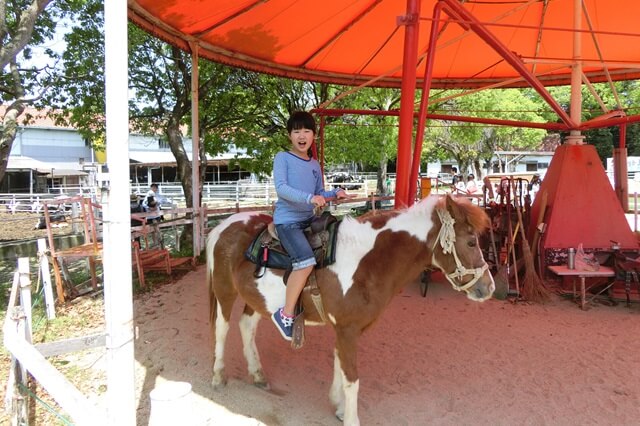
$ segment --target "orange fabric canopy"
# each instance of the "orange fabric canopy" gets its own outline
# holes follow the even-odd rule
[[[189,42],[198,42],[200,55],[211,60],[252,70],[301,79],[353,85],[376,79],[375,85],[400,87],[405,33],[401,18],[406,15],[407,3],[398,0],[128,0],[129,16],[132,21],[161,38],[186,50],[190,50]],[[574,0],[460,0],[461,4],[511,52],[521,59],[527,69],[545,85],[569,84],[573,56]],[[640,78],[640,50],[634,47],[640,43],[640,2],[625,0],[583,0],[581,32],[583,71],[590,82],[617,80]],[[474,33],[463,28],[468,23],[442,13],[434,65],[432,87],[484,87],[495,83],[505,87],[528,87],[519,73],[488,44]],[[423,77],[434,6],[439,0],[422,0],[420,4],[419,65],[417,71],[419,79]]]

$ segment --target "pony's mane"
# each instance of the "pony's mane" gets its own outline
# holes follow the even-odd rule
[[[412,216],[417,215],[430,215],[434,208],[446,209],[446,197],[433,195],[424,199],[408,208],[397,210],[377,210],[369,211],[355,219],[361,223],[370,223],[373,229],[378,229],[384,226],[390,219],[398,216],[407,214]],[[464,220],[471,226],[474,231],[481,234],[487,230],[490,225],[488,217],[483,209],[473,204],[465,197],[453,197],[452,199],[458,208],[459,212],[454,219],[459,220]]]
[[[460,211],[460,215],[453,218],[457,220],[463,219],[469,224],[476,233],[481,234],[485,232],[490,227],[490,220],[485,211],[478,206],[473,204],[465,197],[454,197],[452,199],[456,204]],[[437,204],[438,208],[446,208],[446,197],[441,197]]]

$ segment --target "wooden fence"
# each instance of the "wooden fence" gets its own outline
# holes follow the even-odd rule
[[[12,361],[6,388],[5,406],[11,414],[14,424],[28,424],[28,398],[25,392],[27,388],[27,371],[41,385],[73,420],[78,425],[94,425],[104,423],[107,418],[106,413],[88,400],[65,376],[48,362],[46,357],[104,346],[108,338],[105,332],[65,340],[33,345],[31,335],[31,281],[29,275],[28,258],[20,258],[18,269],[14,275],[6,316],[3,327],[4,345],[11,354]],[[254,211],[271,211],[273,206],[242,206],[238,202],[234,206],[209,208],[205,205],[199,209],[179,208],[162,211],[168,219],[155,225],[160,229],[181,226],[193,225],[195,217],[200,225],[198,232],[203,242],[211,229],[208,225],[210,217],[221,217],[239,212]],[[351,208],[366,205],[375,210],[384,204],[390,208],[393,197],[378,197],[373,196],[342,200],[330,201],[328,208],[334,210]],[[52,291],[48,268],[49,261],[45,258],[39,262],[43,281],[49,288],[45,289],[48,318],[54,318]],[[132,228],[132,237],[143,235],[148,232],[147,225]],[[154,213],[139,213],[137,217],[143,217]],[[40,249],[44,251],[44,239]]]

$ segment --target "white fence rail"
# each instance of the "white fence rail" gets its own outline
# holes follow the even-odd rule
[[[106,413],[88,400],[65,376],[48,362],[45,357],[31,341],[31,282],[29,276],[28,258],[19,258],[19,269],[15,274],[7,308],[7,312],[3,326],[3,343],[12,356],[11,368],[7,382],[5,400],[5,407],[12,417],[12,424],[28,424],[27,401],[25,393],[27,382],[27,370],[40,384],[72,418],[77,425],[86,425],[103,424]],[[66,353],[70,350],[63,350],[62,353]]]

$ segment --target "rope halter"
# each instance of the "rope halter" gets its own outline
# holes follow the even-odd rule
[[[481,267],[470,269],[466,268],[461,262],[457,254],[455,246],[456,236],[454,227],[455,221],[449,212],[445,209],[436,209],[441,223],[442,224],[432,250],[433,263],[438,264],[435,260],[435,249],[439,241],[444,254],[452,253],[456,264],[456,269],[450,273],[445,272],[445,276],[456,291],[466,291],[472,287],[488,269],[488,265],[485,261]],[[464,285],[459,285],[456,280],[460,281],[465,275],[473,275],[472,279]]]

